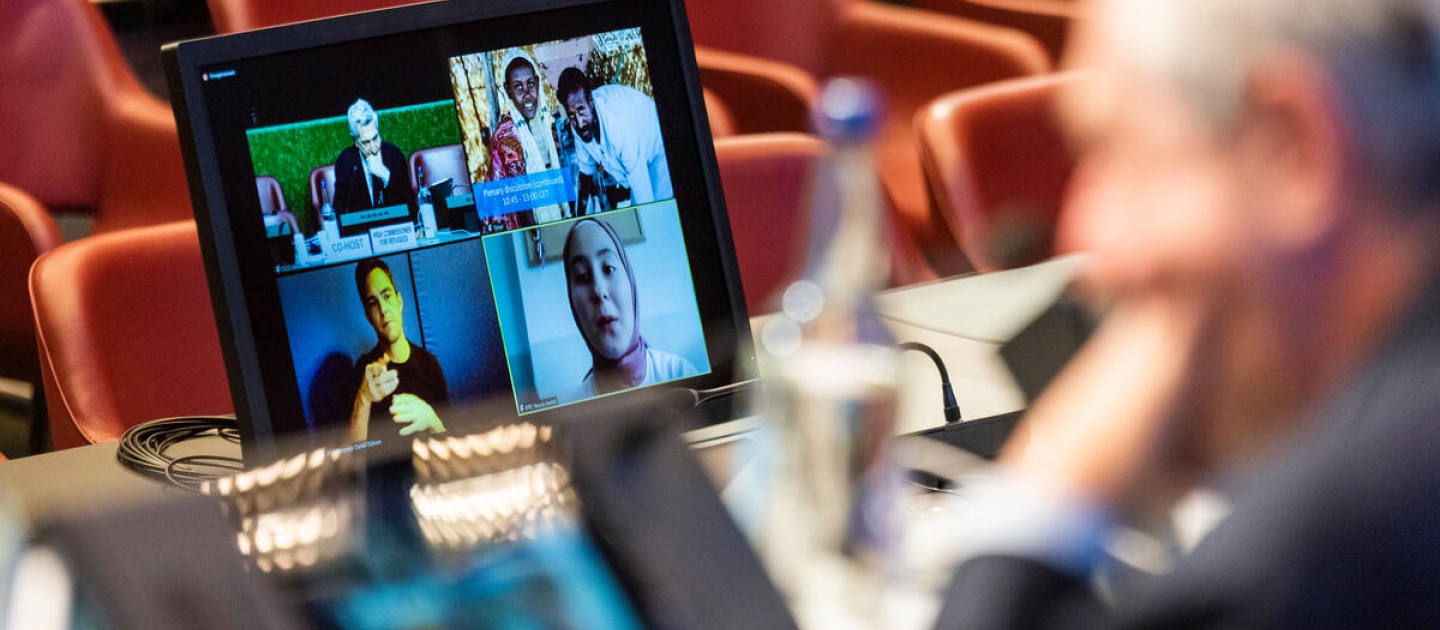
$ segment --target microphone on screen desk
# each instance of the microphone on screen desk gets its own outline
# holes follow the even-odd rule
[[[661,396],[662,403],[665,407],[675,409],[683,412],[699,407],[709,402],[747,392],[753,388],[758,387],[762,380],[758,377],[709,389],[675,388],[667,390]]]
[[[758,377],[709,389],[675,388],[667,390],[661,395],[662,406],[684,412],[699,407],[716,400],[748,392],[761,385],[763,379]],[[896,345],[897,349],[903,351],[916,351],[927,355],[934,363],[939,373],[941,381],[943,412],[946,424],[957,422],[962,418],[944,362],[935,350],[926,344],[915,342],[904,342]]]

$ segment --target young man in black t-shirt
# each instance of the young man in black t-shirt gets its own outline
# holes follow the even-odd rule
[[[380,259],[367,259],[357,264],[355,276],[358,293],[365,308],[366,318],[377,335],[377,345],[356,361],[358,387],[350,419],[350,440],[357,442],[394,435],[407,436],[423,431],[444,432],[445,428],[434,409],[448,404],[448,392],[442,368],[435,356],[418,344],[407,340],[403,327],[404,300],[395,286],[391,269]],[[384,422],[387,415],[392,422]]]

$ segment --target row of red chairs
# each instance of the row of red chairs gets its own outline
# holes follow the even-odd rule
[[[880,171],[891,193],[897,225],[942,275],[962,271],[970,266],[956,251],[955,224],[939,213],[928,188],[912,122],[920,106],[949,91],[1050,71],[1071,20],[1080,13],[1070,0],[916,0],[912,3],[935,11],[899,7],[866,0],[686,0],[702,80],[712,105],[721,104],[720,119],[739,133],[807,130],[807,108],[820,77],[850,74],[874,78],[890,102],[877,145]],[[339,0],[299,3],[282,0],[207,0],[218,32],[232,32],[412,2],[416,0]],[[951,16],[980,17],[983,21]],[[932,177],[929,184],[944,183]]]
[[[860,0],[801,0],[776,6],[737,6],[712,0],[689,1],[715,135],[805,129],[805,107],[815,89],[815,76],[846,73],[875,76],[893,101],[879,146],[882,170],[895,198],[896,216],[941,273],[960,271],[962,264],[949,264],[958,239],[926,184],[911,121],[919,106],[946,91],[1044,71],[1048,62],[1036,58],[1034,41],[1011,31]],[[4,0],[0,14],[18,35],[0,44],[0,57],[14,62],[0,65],[0,83],[27,97],[5,101],[0,112],[0,134],[7,138],[7,150],[0,153],[0,179],[21,187],[53,208],[82,208],[95,212],[95,232],[189,217],[173,120],[167,107],[142,89],[129,71],[94,7],[76,0]],[[209,0],[216,25],[224,32],[401,3],[407,0],[353,0],[301,3],[271,0]],[[1068,0],[948,0],[983,5],[1040,5],[1069,5]],[[57,61],[51,41],[75,41],[74,53]]]
[[[83,0],[0,0],[0,16],[24,36],[1,46],[35,57],[27,43],[32,32],[55,35],[66,21],[100,43],[87,47],[95,58],[80,65],[105,67],[105,81],[85,110],[100,122],[105,146],[143,136],[144,142],[106,150],[105,155],[43,155],[54,162],[40,173],[11,169],[0,151],[0,180],[15,179],[40,202],[12,188],[0,188],[0,203],[27,225],[48,223],[42,205],[93,208],[97,235],[42,256],[28,279],[34,307],[0,317],[7,340],[39,332],[36,340],[55,449],[112,439],[139,419],[186,413],[224,413],[230,402],[178,155],[173,119],[165,106],[142,91],[127,70],[95,9]],[[974,76],[1038,76],[962,92],[925,103],[895,100],[879,149],[897,225],[893,282],[900,285],[935,277],[937,262],[963,241],[972,266],[984,270],[1001,265],[985,252],[987,217],[975,207],[1007,207],[1006,195],[1040,193],[1033,206],[1053,212],[1070,167],[1047,111],[1055,83],[1075,79],[1037,75],[1049,66],[1035,43],[1017,32],[943,20],[933,32],[998,34],[1003,46],[961,61],[953,50],[935,54],[941,62],[990,68]],[[804,128],[805,100],[815,90],[815,67],[705,48],[698,52],[715,134],[746,133],[716,142],[748,304],[759,312],[792,267],[774,259],[803,237],[806,175],[826,149],[821,141],[799,133],[751,134],[769,128]],[[916,13],[863,0],[823,0],[855,47],[884,46],[908,28]],[[873,68],[890,93],[911,82],[939,90],[994,81],[927,74],[923,67],[884,71],[885,59],[868,59],[854,50],[833,57],[836,72]],[[6,248],[8,277],[22,279],[26,261],[59,243],[43,226],[0,233],[7,242],[21,232],[33,249]],[[100,172],[93,196],[55,184],[65,159]],[[210,0],[217,25],[233,29],[244,23],[224,6],[266,5],[255,0]],[[744,101],[759,76],[772,85],[769,94],[789,95],[788,108]],[[919,230],[904,208],[917,195],[910,180],[917,180],[925,208]],[[127,200],[120,185],[127,175],[145,194]],[[906,50],[940,50],[937,36]],[[147,121],[136,131],[115,131],[132,119]],[[897,180],[895,154],[912,166]],[[1015,129],[1034,129],[1017,143],[1006,138]],[[1029,180],[1040,171],[1049,177],[1040,190]],[[166,225],[138,230],[118,229],[153,222]],[[0,115],[0,126],[15,124],[16,115]],[[16,79],[0,67],[0,85]],[[948,136],[974,144],[958,149]],[[299,9],[318,3],[279,3]],[[22,372],[0,375],[34,381]],[[696,26],[696,40],[704,43],[704,30]],[[395,5],[394,0],[370,0],[372,4]],[[931,218],[929,205],[946,211]],[[140,165],[157,154],[154,167]]]

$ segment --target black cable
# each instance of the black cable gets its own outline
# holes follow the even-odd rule
[[[121,436],[116,456],[119,463],[137,473],[161,481],[165,481],[196,492],[202,483],[230,476],[243,470],[243,464],[239,458],[213,455],[196,455],[173,458],[166,454],[169,448],[182,442],[206,436],[217,436],[235,443],[240,441],[238,426],[234,418],[215,416],[169,418],[146,422],[129,428]]]
[[[197,489],[202,483],[234,475],[244,470],[241,460],[233,457],[212,455],[191,455],[176,458],[170,461],[165,470],[165,478],[172,483],[188,488]],[[208,473],[199,472],[207,469],[216,472]]]
[[[932,348],[925,344],[917,342],[903,342],[896,345],[899,350],[908,350],[917,351],[927,355],[937,367],[941,381],[942,391],[942,402],[944,406],[944,415],[946,424],[955,423],[962,419],[961,413],[956,400],[947,370],[939,354]]]

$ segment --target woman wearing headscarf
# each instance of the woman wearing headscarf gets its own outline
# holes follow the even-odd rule
[[[554,121],[545,100],[539,65],[523,49],[515,48],[506,53],[500,68],[504,98],[499,99],[503,110],[502,126],[507,119],[513,123],[510,132],[520,148],[524,161],[523,173],[535,174],[561,168],[561,158],[554,135]],[[551,204],[533,208],[536,223],[541,224],[564,219],[564,212],[559,204]]]
[[[562,255],[572,314],[592,357],[592,367],[583,379],[576,400],[633,387],[678,379],[697,374],[698,370],[685,358],[649,346],[641,334],[638,319],[638,296],[633,269],[619,237],[612,226],[601,220],[587,218],[573,223],[566,240]]]

